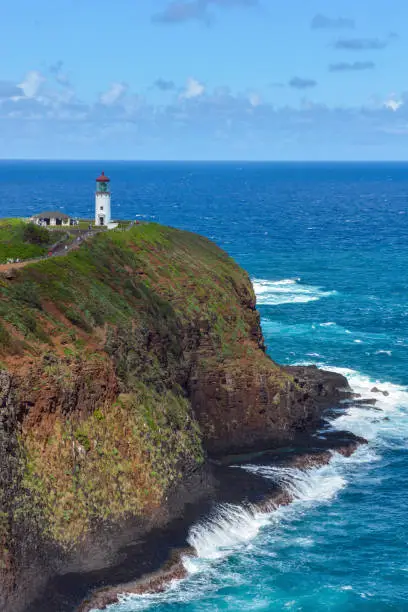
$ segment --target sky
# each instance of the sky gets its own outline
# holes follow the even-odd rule
[[[404,160],[408,159],[408,0],[56,0],[1,0],[3,27],[0,43],[0,158],[198,160]]]

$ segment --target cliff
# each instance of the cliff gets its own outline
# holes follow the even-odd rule
[[[338,388],[347,384],[341,377],[321,373],[317,370],[281,368],[266,355],[253,289],[248,276],[231,258],[204,237],[148,223],[127,231],[103,233],[86,242],[78,251],[30,265],[0,277],[0,584],[0,609],[22,611],[50,576],[68,571],[103,567],[114,550],[109,548],[110,532],[126,534],[131,525],[144,533],[155,526],[165,524],[172,512],[169,501],[194,477],[201,482],[193,496],[198,496],[206,473],[206,458],[278,445],[319,421],[323,407],[341,395]],[[177,512],[183,512],[183,501],[177,498]]]

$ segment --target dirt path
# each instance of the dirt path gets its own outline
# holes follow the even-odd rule
[[[59,257],[66,256],[70,252],[80,247],[86,239],[93,235],[97,233],[92,231],[83,231],[85,232],[75,238],[74,242],[68,245],[60,245],[55,247],[51,252],[52,253],[41,257],[27,260],[15,263],[0,264],[0,273],[22,268],[30,264],[36,263],[54,257]]]

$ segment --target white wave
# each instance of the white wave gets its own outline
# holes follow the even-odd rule
[[[289,507],[283,507],[264,515],[250,507],[222,506],[217,514],[205,521],[193,527],[190,533],[189,543],[195,548],[199,559],[218,559],[245,545],[255,537],[266,523],[278,520],[284,514],[309,505],[326,503],[333,499],[346,485],[359,464],[369,464],[380,459],[376,450],[381,444],[361,445],[352,456],[347,458],[333,451],[331,460],[328,465],[302,470],[297,468],[255,465],[239,466],[241,468],[272,480],[288,491],[293,501]],[[396,436],[396,428],[401,428],[401,436],[405,441],[408,428],[408,388],[372,379],[350,369],[325,366],[325,368],[345,375],[355,393],[360,393],[363,398],[376,399],[381,412],[358,405],[344,405],[344,414],[332,420],[332,428],[338,430],[347,430],[377,442],[378,437],[384,444],[388,434]],[[371,390],[375,387],[380,388],[381,394]]]
[[[264,526],[274,524],[278,525],[281,520],[299,510],[303,512],[308,506],[330,502],[348,483],[347,468],[358,463],[369,463],[378,458],[368,447],[360,447],[350,459],[333,452],[333,458],[329,464],[319,467],[302,470],[297,468],[251,465],[236,466],[236,469],[244,469],[273,481],[287,491],[292,499],[291,505],[275,508],[272,503],[269,511],[260,511],[251,506],[221,505],[214,515],[191,528],[188,542],[195,550],[198,556],[185,558],[183,562],[190,575],[200,572],[208,572],[213,563],[244,548],[248,548]],[[303,542],[298,545],[312,545],[312,542]]]
[[[188,542],[196,551],[198,557],[209,559],[215,559],[225,556],[237,547],[246,543],[253,539],[257,534],[262,526],[266,524],[267,520],[266,516],[258,512],[251,506],[246,507],[237,505],[227,504],[223,504],[218,507],[215,513],[203,522],[195,525],[191,528],[189,533]]]
[[[322,323],[314,322],[303,322],[289,323],[266,316],[262,321],[262,327],[266,335],[275,337],[279,334],[284,339],[290,337],[305,336],[308,343],[312,334],[319,344],[325,343],[329,350],[334,342],[338,342],[342,344],[357,345],[374,350],[373,345],[377,346],[379,341],[383,342],[387,341],[385,333],[352,331],[335,322],[326,322]],[[309,352],[305,354],[311,357],[319,358],[324,356],[318,353]],[[382,350],[374,353],[379,354],[383,353],[388,355],[392,355],[391,351]]]
[[[370,378],[352,369],[334,367],[323,363],[325,369],[339,373],[345,376],[354,392],[360,394],[362,399],[376,399],[375,407],[380,411],[374,410],[368,411],[364,406],[352,405],[341,415],[332,422],[333,428],[339,430],[348,430],[371,441],[375,441],[375,446],[387,446],[391,439],[398,439],[405,444],[408,432],[408,387]],[[378,388],[381,392],[373,392],[374,388]]]
[[[119,605],[110,608],[112,612],[125,612],[148,609],[164,602],[175,604],[191,601],[201,601],[207,592],[217,588],[218,566],[224,558],[239,551],[250,550],[259,537],[264,526],[277,527],[317,504],[328,503],[346,487],[350,479],[356,477],[360,470],[359,464],[369,464],[380,459],[378,448],[387,443],[388,436],[394,439],[400,434],[401,441],[406,442],[408,427],[408,388],[387,382],[374,380],[351,369],[334,367],[324,364],[324,368],[344,375],[355,393],[360,393],[362,398],[377,399],[376,408],[380,408],[380,412],[359,405],[343,404],[344,413],[331,421],[334,430],[349,430],[370,440],[370,445],[361,445],[349,459],[333,451],[331,460],[327,465],[303,470],[296,468],[261,465],[244,465],[235,467],[257,474],[275,482],[288,492],[293,501],[290,505],[274,509],[272,505],[269,512],[260,512],[256,507],[227,504],[220,505],[212,516],[190,528],[188,542],[195,550],[198,557],[184,557],[183,562],[191,578],[171,584],[165,593],[139,596],[135,595],[123,596]],[[313,546],[313,540],[297,541],[298,546]],[[227,574],[229,584],[236,582],[240,578]],[[371,391],[376,386],[382,393]],[[344,591],[352,588],[345,584]],[[223,571],[223,579],[227,578]]]
[[[262,475],[266,478],[279,482],[290,494],[294,502],[320,502],[330,500],[346,485],[346,481],[344,477],[338,474],[332,464],[321,467],[303,470],[296,468],[288,468],[269,466],[256,466],[250,465],[242,466],[245,470]]]
[[[253,285],[257,298],[258,305],[277,305],[291,303],[306,303],[316,301],[336,294],[336,291],[323,291],[320,287],[304,284],[302,284],[300,278],[294,279],[286,279],[273,281],[262,279],[253,279]]]

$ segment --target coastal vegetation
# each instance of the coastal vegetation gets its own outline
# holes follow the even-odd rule
[[[32,223],[28,223],[20,219],[4,219],[0,221],[0,264],[5,263],[9,260],[18,260],[22,261],[43,256],[47,253],[48,248],[62,238],[63,232],[57,231],[50,232],[45,228],[37,226]]]
[[[44,535],[69,550],[98,522],[123,520],[160,506],[166,493],[187,471],[196,469],[204,460],[203,431],[212,429],[204,419],[200,425],[189,398],[189,373],[199,354],[201,363],[193,367],[208,374],[230,362],[232,371],[239,371],[243,363],[262,362],[279,386],[288,379],[259,349],[253,337],[258,323],[254,313],[255,298],[248,277],[226,254],[205,238],[153,224],[143,224],[124,231],[117,230],[100,233],[66,256],[46,259],[17,270],[12,278],[0,277],[0,358],[4,367],[18,377],[18,402],[30,406],[19,435],[24,461],[22,479],[25,500],[20,506],[35,505],[41,517]],[[38,242],[47,239],[46,231],[38,233]],[[16,224],[16,235],[24,236],[24,230]]]

